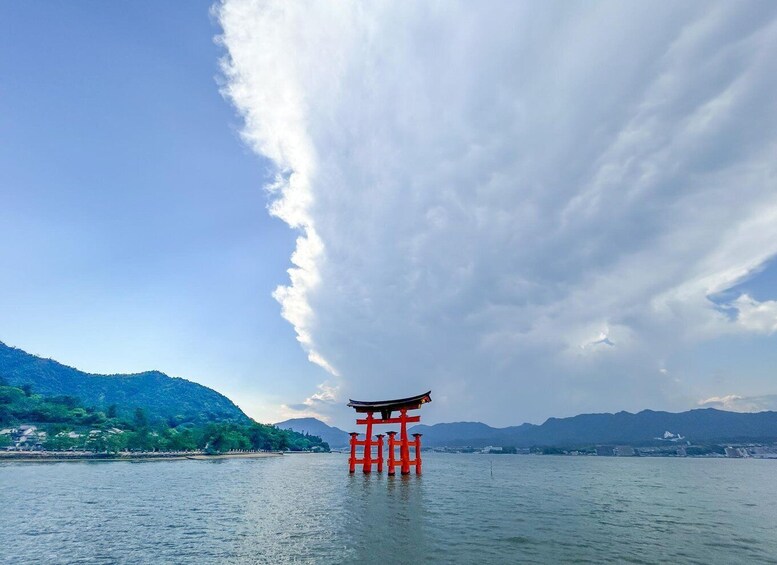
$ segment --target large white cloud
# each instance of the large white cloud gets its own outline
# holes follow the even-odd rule
[[[650,3],[258,2],[227,0],[218,10],[226,49],[226,91],[245,118],[245,138],[279,167],[271,211],[300,232],[289,283],[275,293],[311,359],[330,372],[326,407],[335,398],[405,395],[433,388],[437,418],[479,418],[506,423],[595,409],[670,407],[692,402],[665,365],[674,352],[703,340],[734,333],[774,332],[774,304],[744,297],[722,305],[709,299],[757,270],[777,252],[777,4]]]

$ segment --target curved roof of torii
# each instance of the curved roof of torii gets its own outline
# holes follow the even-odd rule
[[[361,401],[350,399],[347,405],[354,408],[357,413],[382,412],[389,412],[402,409],[417,409],[423,404],[431,402],[431,390],[426,393],[406,398],[393,400],[373,401]]]

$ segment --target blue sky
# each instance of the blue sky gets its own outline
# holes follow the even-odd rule
[[[297,3],[228,0],[212,9],[210,2],[27,2],[0,6],[0,265],[0,340],[88,371],[104,373],[157,369],[217,388],[262,422],[314,414],[346,426],[346,398],[396,397],[434,390],[428,421],[476,420],[505,425],[585,412],[714,406],[738,410],[777,408],[777,160],[777,57],[777,10],[773,3],[544,3]]]
[[[210,2],[161,3],[35,2],[2,4],[0,43],[0,130],[4,141],[0,150],[0,261],[4,266],[0,282],[0,341],[94,372],[134,372],[155,368],[211,386],[231,396],[255,417],[274,419],[277,405],[296,395],[298,386],[313,386],[321,370],[309,364],[271,293],[285,278],[295,235],[286,225],[265,213],[266,162],[249,151],[239,138],[239,118],[217,89],[218,59],[224,52],[213,42],[219,28],[209,14]]]

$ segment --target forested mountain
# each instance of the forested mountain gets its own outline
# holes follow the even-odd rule
[[[219,421],[249,423],[250,419],[227,397],[205,386],[180,378],[170,377],[158,371],[152,371],[134,374],[99,375],[86,373],[51,360],[38,357],[0,342],[0,377],[10,385],[21,387],[27,385],[36,393],[45,396],[70,396],[78,398],[83,404],[105,411],[115,404],[119,416],[128,418],[133,415],[136,408],[142,408],[149,420],[170,420],[178,423],[188,421],[197,423]]]
[[[92,451],[100,453],[117,453],[121,451],[183,451],[202,450],[213,453],[234,450],[262,450],[329,451],[328,445],[316,436],[299,434],[291,430],[282,430],[270,425],[253,422],[216,421],[197,423],[190,421],[177,424],[175,420],[151,422],[142,408],[136,408],[131,418],[121,417],[121,408],[113,406],[106,412],[82,404],[77,398],[70,396],[47,397],[33,393],[29,387],[21,388],[5,385],[0,379],[0,448],[11,448],[15,450],[43,450],[58,451],[73,449]]]

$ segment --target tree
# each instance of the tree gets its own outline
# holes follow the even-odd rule
[[[71,418],[75,419],[76,422],[81,423],[88,417],[88,413],[85,409],[81,407],[77,407],[69,412]]]
[[[49,399],[48,398],[49,402],[63,405],[68,409],[72,409],[78,407],[80,403],[79,399],[73,396],[69,395],[61,395]]]
[[[207,450],[213,452],[224,452],[237,449],[251,449],[251,442],[248,434],[248,430],[244,427],[229,423],[216,423],[208,426],[205,431],[203,437]]]
[[[126,433],[107,433],[105,440],[105,448],[107,453],[117,453],[125,449],[127,445]]]
[[[70,438],[67,433],[59,433],[55,435],[51,435],[44,443],[43,446],[46,450],[61,451],[67,450],[78,445],[80,438]]]
[[[193,433],[187,429],[182,430],[184,431],[169,430],[169,449],[176,451],[189,451],[197,449],[197,443]]]
[[[140,407],[137,407],[134,412],[133,423],[136,429],[143,429],[147,427],[148,423],[146,415],[144,409]]]
[[[276,449],[281,450],[285,450],[289,448],[290,444],[288,435],[287,430],[281,430],[278,439],[278,443]]]
[[[147,428],[142,429],[134,432],[125,432],[126,440],[125,446],[131,450],[140,451],[149,451],[154,449],[155,447],[154,437],[149,432]]]

